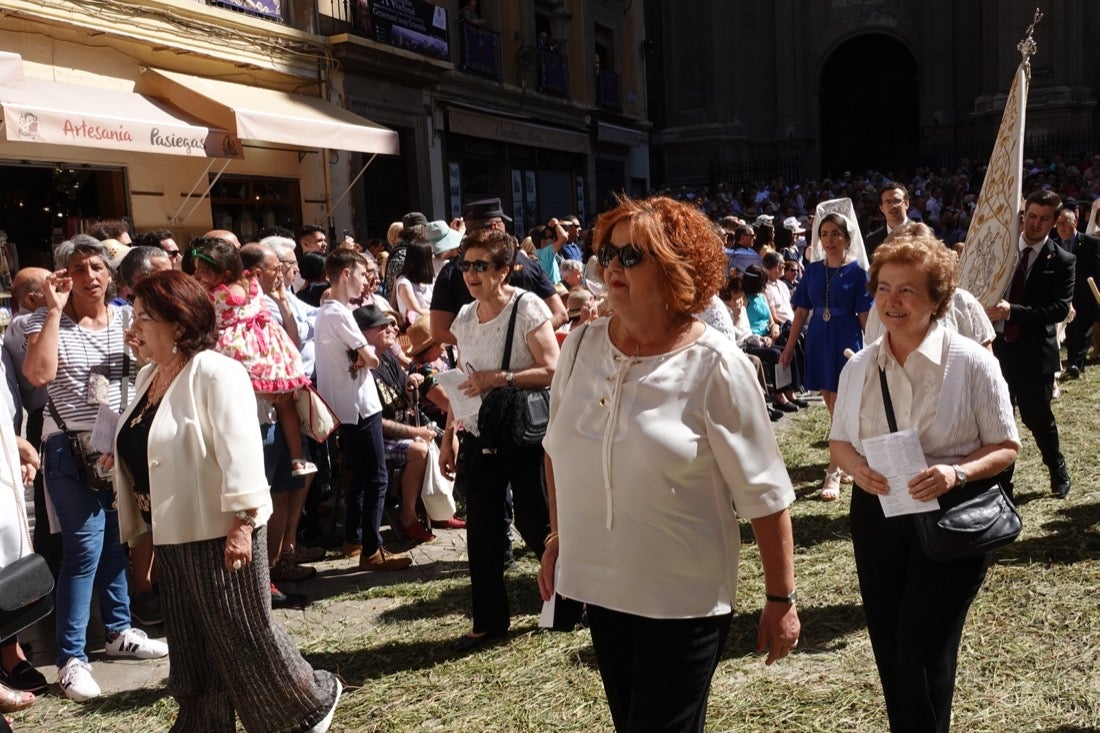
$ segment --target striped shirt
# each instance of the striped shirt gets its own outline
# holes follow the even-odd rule
[[[87,431],[93,429],[98,411],[98,404],[89,404],[89,378],[92,373],[104,374],[109,379],[108,404],[116,413],[121,411],[121,384],[124,368],[124,311],[129,322],[129,308],[109,306],[110,321],[107,328],[93,331],[80,326],[63,313],[60,320],[58,343],[58,363],[56,378],[47,385],[48,394],[68,431]],[[42,332],[48,310],[42,307],[29,316],[26,328],[27,337]],[[47,408],[44,414],[43,439],[60,430]],[[131,363],[131,380],[134,369]]]

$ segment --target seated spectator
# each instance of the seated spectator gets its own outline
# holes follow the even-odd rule
[[[745,308],[753,335],[757,337],[758,342],[742,347],[746,352],[756,354],[767,365],[772,377],[771,382],[772,388],[771,393],[772,401],[776,408],[784,412],[795,412],[800,408],[794,403],[790,382],[782,389],[776,388],[775,369],[781,350],[778,343],[782,334],[782,328],[775,320],[763,291],[767,275],[761,266],[751,265],[742,277],[742,282],[746,304]]]
[[[570,292],[585,288],[584,277],[584,264],[578,259],[566,259],[561,263],[560,267],[562,282],[566,289]]]
[[[434,534],[419,521],[416,510],[429,454],[427,444],[442,434],[436,424],[423,419],[416,403],[410,400],[410,394],[419,390],[425,379],[419,374],[409,374],[403,369],[391,350],[396,343],[397,325],[393,316],[374,306],[363,306],[353,312],[356,323],[364,337],[378,355],[379,363],[372,371],[382,406],[382,429],[387,469],[391,472],[397,468],[403,468],[400,479],[400,514],[398,530],[411,541],[418,543],[435,540]]]

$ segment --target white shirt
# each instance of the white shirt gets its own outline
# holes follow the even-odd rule
[[[316,314],[319,309],[303,301],[292,292],[287,290],[287,300],[293,314],[300,342],[299,351],[302,360],[304,372],[307,376],[312,377],[315,370],[315,347],[314,342]],[[280,326],[284,325],[281,313],[275,300],[271,295],[265,294],[266,304],[273,318]]]
[[[354,425],[361,419],[381,412],[382,407],[374,380],[369,370],[361,369],[352,377],[348,371],[350,363],[347,351],[365,347],[373,354],[373,349],[359,330],[350,309],[335,299],[328,299],[318,310],[315,325],[315,335],[317,390],[333,409],[342,423]]]
[[[0,398],[0,428],[3,438],[0,444],[4,450],[0,451],[0,568],[31,552],[31,548],[23,524],[26,510],[24,488],[22,484],[18,451],[13,421],[14,409],[11,398],[3,388]],[[4,367],[0,363],[0,385],[5,381]]]
[[[999,362],[992,354],[969,339],[959,337],[934,323],[917,351],[911,354],[904,369],[890,356],[883,362],[899,429],[916,428],[928,465],[957,463],[981,446],[1011,441],[1019,448],[1019,437],[1007,386],[1001,374]],[[841,373],[837,399],[829,439],[848,442],[863,456],[861,440],[888,432],[878,373],[885,336],[866,347],[849,360]],[[919,403],[915,411],[898,400]],[[908,363],[911,359],[916,363],[911,373]],[[921,395],[917,401],[905,395]]]
[[[793,320],[794,314],[790,299],[791,291],[781,280],[769,280],[764,287],[765,298],[771,307],[779,324],[783,324]]]
[[[740,544],[738,521],[771,515],[787,507],[795,498],[752,365],[730,340],[708,327],[696,342],[668,354],[640,358],[626,357],[610,343],[607,318],[597,320],[567,336],[551,390],[551,420],[544,446],[553,461],[560,546],[557,587],[562,595],[617,610],[655,618],[703,617],[731,612],[736,594]]]

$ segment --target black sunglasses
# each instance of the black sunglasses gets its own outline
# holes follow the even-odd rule
[[[484,273],[491,269],[499,268],[500,266],[495,263],[485,260],[468,260],[462,259],[456,261],[455,265],[461,272],[465,273],[472,269],[479,273]]]
[[[603,245],[599,250],[597,254],[597,259],[601,266],[608,268],[613,260],[618,257],[623,267],[628,269],[637,266],[642,260],[644,255],[643,250],[636,245],[627,243],[620,248],[610,244]]]

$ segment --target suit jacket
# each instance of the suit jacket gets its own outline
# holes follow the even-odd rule
[[[1100,309],[1087,282],[1089,277],[1095,278],[1100,286],[1100,238],[1077,232],[1071,240],[1060,243],[1062,247],[1076,257],[1073,306],[1077,313],[1076,318],[1085,318],[1089,323],[1100,319]]]
[[[1055,327],[1067,317],[1074,292],[1075,257],[1049,238],[1040,249],[1036,261],[1032,266],[1025,282],[1024,294],[1020,301],[1010,303],[1011,311],[1008,319],[1021,327],[1020,337],[1012,344],[1012,358],[1020,368],[1042,374],[1053,374],[1060,369],[1060,359]]]
[[[865,250],[869,261],[871,260],[875,248],[882,244],[887,235],[887,227],[885,226],[868,234],[864,241]]]

